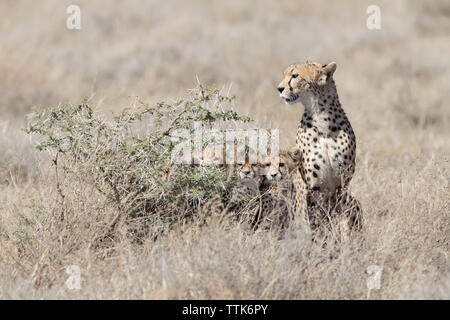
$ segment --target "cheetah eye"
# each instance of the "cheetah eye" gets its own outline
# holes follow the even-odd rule
[[[284,167],[285,165],[285,163],[279,163],[279,167]]]
[[[291,77],[293,78],[297,78],[298,76],[298,74],[292,74]]]

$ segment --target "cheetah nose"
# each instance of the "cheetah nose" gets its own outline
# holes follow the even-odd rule
[[[274,173],[270,175],[273,177],[274,179],[277,175],[277,173]]]
[[[277,88],[280,93],[280,94],[284,91],[284,87],[279,87]]]

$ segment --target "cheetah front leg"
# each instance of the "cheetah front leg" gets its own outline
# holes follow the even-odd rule
[[[358,200],[352,196],[348,189],[339,190],[337,199],[336,208],[336,213],[338,214],[339,222],[339,231],[342,243],[348,243],[352,233],[361,231],[363,226],[363,219],[361,206]]]
[[[294,176],[295,195],[294,212],[294,221],[298,221],[302,226],[307,226],[309,230],[309,227],[308,204],[307,202],[308,192],[307,186],[304,181],[302,176],[298,170]]]

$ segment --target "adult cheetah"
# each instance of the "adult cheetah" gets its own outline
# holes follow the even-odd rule
[[[330,208],[337,208],[336,213],[347,211],[340,208],[343,199],[348,199],[347,188],[355,170],[356,144],[356,138],[351,125],[344,111],[341,106],[333,76],[337,66],[335,62],[324,65],[314,62],[308,62],[290,65],[284,71],[284,76],[277,88],[282,99],[288,104],[302,103],[304,107],[304,112],[299,125],[296,138],[298,169],[295,174],[294,181],[296,192],[295,210],[296,214],[300,214],[313,229],[316,224],[321,224]],[[360,210],[358,203],[358,208],[352,212],[359,214]],[[321,210],[312,210],[313,206]],[[354,198],[351,203],[355,203]]]

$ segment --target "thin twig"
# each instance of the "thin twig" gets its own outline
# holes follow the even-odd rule
[[[53,161],[53,162],[55,166],[56,186],[56,188],[60,198],[61,212],[61,216],[60,218],[62,222],[64,219],[64,210],[63,206],[65,197],[62,191],[62,189],[60,185],[58,174],[58,158],[59,152],[57,152],[54,160]]]
[[[187,110],[187,108],[183,108],[183,110],[177,114],[177,115],[170,123],[166,130],[152,142],[155,143],[159,141],[164,137],[168,135],[175,125],[176,121],[178,121],[181,117]]]

